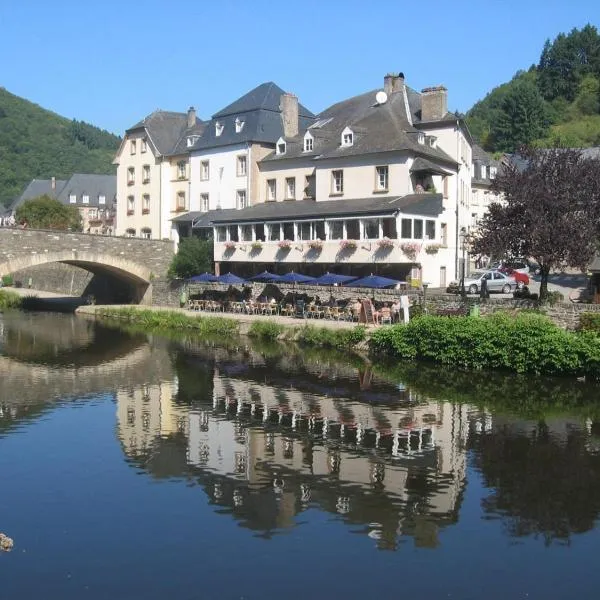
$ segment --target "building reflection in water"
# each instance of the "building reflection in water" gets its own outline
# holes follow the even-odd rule
[[[181,377],[160,385],[141,386],[117,392],[117,415],[119,436],[127,456],[158,477],[186,477],[198,481],[214,503],[232,513],[245,526],[265,536],[299,524],[298,514],[313,506],[329,512],[374,538],[380,548],[395,548],[405,535],[413,538],[418,545],[437,546],[439,528],[456,521],[465,479],[469,407],[441,402],[416,402],[407,391],[391,387],[377,391],[381,402],[367,403],[338,395],[329,396],[308,391],[312,384],[311,376],[295,377],[293,387],[263,381],[247,372],[237,374],[217,360],[204,365],[204,379],[212,380],[205,393],[199,392],[192,403],[180,402],[186,391],[179,388]]]

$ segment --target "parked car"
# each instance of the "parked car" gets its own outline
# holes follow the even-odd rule
[[[529,262],[525,259],[521,258],[515,258],[513,259],[505,259],[498,261],[494,261],[490,263],[487,270],[499,270],[504,271],[504,269],[510,269],[514,271],[526,274],[529,274],[530,270]]]
[[[482,280],[487,279],[487,287],[489,292],[500,292],[508,294],[516,290],[518,286],[516,279],[512,276],[497,270],[490,270],[486,271],[475,271],[465,278],[464,285],[466,291],[470,294],[477,294],[481,290]],[[460,282],[452,281],[448,288],[449,292],[459,293],[460,289]]]
[[[528,286],[530,282],[530,279],[528,274],[511,268],[506,266],[502,266],[499,270],[503,273],[513,277],[516,280],[518,289],[522,289],[524,286]]]

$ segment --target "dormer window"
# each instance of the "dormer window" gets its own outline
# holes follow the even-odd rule
[[[354,141],[354,135],[351,129],[347,127],[343,130],[341,137],[341,145],[345,147],[352,146]]]
[[[491,179],[495,179],[497,174],[497,168],[495,167],[490,167],[489,178]]]
[[[435,136],[426,136],[427,143],[430,147],[435,148],[436,144],[437,137]]]
[[[485,165],[481,165],[481,179],[486,179],[486,167]]]
[[[286,153],[286,143],[284,139],[283,138],[279,138],[276,145],[276,153],[277,155],[281,155]]]
[[[246,122],[238,117],[235,121],[235,129],[236,133],[240,133],[243,129],[245,123]]]
[[[192,135],[187,137],[187,146],[188,148],[193,146],[197,141],[199,138],[199,136],[197,135]]]
[[[417,140],[419,144],[424,144],[425,142],[425,135],[421,132],[419,132],[418,135]]]
[[[224,125],[217,121],[215,125],[215,133],[217,137],[221,136],[222,133],[224,128]]]
[[[304,152],[309,152],[313,151],[314,145],[314,140],[312,136],[308,133],[307,133],[304,138],[304,149],[303,147]]]

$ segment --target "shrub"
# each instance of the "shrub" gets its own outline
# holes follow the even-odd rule
[[[249,336],[264,340],[275,340],[280,336],[284,328],[279,324],[267,321],[254,321],[251,325],[248,334]]]
[[[561,302],[564,302],[564,295],[557,291],[548,291],[546,298],[546,303],[551,306]]]
[[[600,333],[600,313],[592,312],[585,312],[580,315],[579,329],[583,331],[590,331],[596,333]]]
[[[2,277],[2,286],[4,287],[8,287],[13,285],[14,281],[12,276],[10,275],[6,275]]]
[[[21,307],[22,300],[20,296],[16,293],[4,290],[0,290],[0,310],[12,308],[17,308]]]
[[[586,375],[596,378],[600,373],[600,340],[597,336],[569,333],[557,327],[546,316],[539,314],[516,314],[497,313],[486,318],[474,319],[455,317],[422,316],[413,320],[407,325],[398,325],[377,330],[371,335],[370,348],[372,353],[405,359],[419,359],[463,368],[476,369],[498,368],[520,373],[530,372],[544,374],[581,376]]]

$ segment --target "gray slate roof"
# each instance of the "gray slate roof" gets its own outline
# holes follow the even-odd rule
[[[146,130],[151,141],[154,145],[159,154],[164,156],[187,152],[187,148],[186,141],[187,135],[195,134],[199,135],[203,132],[205,123],[196,117],[196,125],[188,130],[187,124],[187,113],[182,113],[157,110],[149,115],[129,129],[128,128],[127,133],[142,129]]]
[[[431,172],[436,174],[445,175],[451,174],[448,170],[442,168],[431,161],[421,157],[417,157],[414,161],[410,169],[411,172]]]
[[[404,150],[442,162],[447,167],[456,169],[456,162],[441,149],[417,142],[420,130],[409,123],[403,93],[398,92],[390,95],[384,104],[376,104],[375,97],[378,90],[373,90],[335,104],[319,114],[318,121],[308,129],[315,139],[312,152],[303,152],[303,138],[307,130],[302,128],[298,137],[288,140],[285,154],[271,153],[263,162],[310,156],[317,160],[374,153]],[[341,133],[347,126],[354,132],[354,144],[347,147],[341,146]]]
[[[373,214],[387,214],[391,215],[401,212],[430,216],[437,216],[443,211],[441,194],[421,193],[392,198],[383,198],[379,197],[347,200],[337,200],[319,201],[309,200],[260,203],[240,210],[212,211],[211,220],[213,224],[310,219],[323,219],[329,217],[355,216]]]
[[[110,207],[116,202],[116,175],[84,174],[73,174],[71,178],[66,182],[57,198],[62,204],[70,204],[70,195],[75,194],[77,198],[77,205],[82,204],[82,198],[83,194],[89,195],[89,206],[94,207],[103,206]],[[98,200],[100,195],[105,196],[106,201],[106,205],[99,205]]]
[[[21,205],[26,201],[43,195],[47,195],[53,198],[57,198],[58,194],[60,193],[66,182],[65,180],[56,180],[54,189],[52,186],[52,179],[33,179],[19,196],[12,203],[9,208],[10,212],[13,213]]]
[[[286,93],[272,81],[260,85],[214,115],[211,121],[207,123],[202,136],[194,146],[192,150],[200,150],[251,142],[259,142],[273,144],[283,135],[283,125],[279,106],[281,95]],[[304,129],[314,122],[315,115],[299,103],[299,128]],[[242,130],[237,134],[235,124],[237,117],[244,122]],[[216,122],[223,126],[222,135],[216,136]]]

